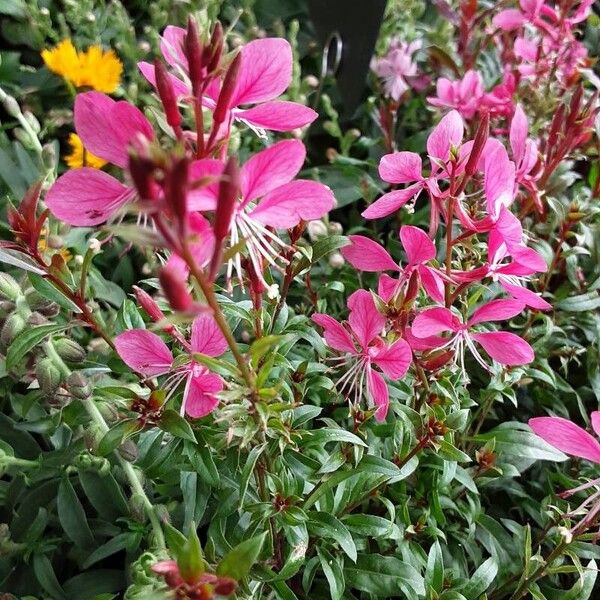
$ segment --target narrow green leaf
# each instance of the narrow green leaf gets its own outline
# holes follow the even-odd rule
[[[57,578],[51,563],[46,555],[36,553],[33,557],[33,570],[36,578],[44,590],[49,594],[52,599],[61,600],[67,597],[66,596],[65,592],[62,588]]]
[[[6,367],[8,372],[18,365],[27,354],[31,350],[49,336],[67,328],[67,326],[58,324],[49,324],[35,327],[29,327],[16,336],[8,349],[6,357]]]
[[[323,548],[317,546],[317,554],[321,563],[321,567],[325,575],[329,585],[330,591],[330,596],[332,600],[339,600],[343,597],[345,586],[344,573],[337,559],[332,556],[329,552]]]
[[[93,545],[94,541],[93,535],[88,524],[85,512],[81,503],[71,483],[67,478],[63,478],[59,485],[57,500],[57,509],[59,520],[67,536],[78,546],[83,548],[87,548]]]
[[[193,431],[188,421],[173,410],[167,409],[162,414],[158,424],[159,428],[172,435],[195,443],[196,441]]]
[[[107,456],[117,448],[124,441],[140,429],[139,423],[134,419],[126,419],[116,423],[101,439],[96,452],[99,456]]]
[[[135,546],[136,542],[136,537],[139,542],[139,537],[132,533],[126,532],[127,533],[122,533],[110,539],[105,543],[97,548],[83,561],[82,566],[83,569],[87,569],[94,564],[126,548]]]
[[[477,600],[489,587],[496,577],[498,570],[498,566],[494,558],[490,557],[483,563],[479,567],[472,576],[469,581],[460,591],[469,600]]]
[[[342,522],[331,514],[324,512],[313,512],[309,514],[308,528],[315,535],[321,537],[330,538],[336,541],[351,560],[356,563],[357,553],[354,541],[350,532]]]
[[[241,474],[240,481],[240,492],[238,508],[242,509],[250,478],[254,471],[258,460],[266,445],[260,445],[253,448],[248,455],[247,459]]]
[[[267,536],[267,531],[239,544],[226,554],[217,567],[217,574],[221,576],[227,576],[239,581],[248,575],[251,568],[257,560],[259,556]]]
[[[74,312],[78,314],[82,312],[80,308],[71,300],[67,297],[56,287],[45,278],[35,273],[29,272],[28,277],[33,287],[46,298],[55,302],[64,309]]]

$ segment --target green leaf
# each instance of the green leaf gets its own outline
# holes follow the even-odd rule
[[[364,447],[368,445],[360,438],[356,435],[344,429],[327,428],[323,428],[309,432],[303,442],[304,447],[317,446],[322,446],[325,444],[332,442],[341,442],[348,443]]]
[[[129,509],[124,494],[111,473],[101,475],[97,472],[93,471],[82,471],[78,474],[80,483],[87,497],[92,505],[98,512],[101,517],[109,522],[114,522],[117,518],[129,515]]]
[[[533,433],[527,425],[519,422],[506,422],[487,432],[479,435],[474,438],[477,442],[486,442],[495,438],[495,449],[497,453],[538,460],[561,461],[567,460],[567,456],[563,453],[551,446]]]
[[[185,544],[181,549],[177,557],[177,563],[180,570],[181,574],[184,579],[192,579],[206,570],[206,564],[200,541],[197,534],[195,523],[192,522],[187,540]]]
[[[4,248],[0,248],[0,263],[7,264],[18,268],[28,272],[35,273],[40,275],[44,274],[44,271],[38,267],[34,261],[26,255],[21,252]],[[0,153],[0,164],[2,162]],[[1,171],[0,176],[1,178]]]
[[[498,566],[494,558],[490,557],[483,563],[479,567],[472,576],[469,581],[460,591],[469,600],[476,600],[487,590],[494,580],[498,571]]]
[[[384,598],[398,597],[400,589],[406,597],[412,598],[425,595],[424,579],[415,568],[394,557],[374,554],[359,554],[356,565],[347,566],[344,570],[347,586]]]
[[[96,452],[100,456],[106,456],[113,452],[117,448],[127,439],[139,430],[141,426],[135,419],[125,419],[116,423],[101,439]]]
[[[342,521],[347,526],[349,530],[361,536],[376,538],[399,539],[402,537],[399,527],[394,523],[386,518],[374,515],[360,514],[350,514],[342,517]]]
[[[248,575],[252,566],[255,564],[259,556],[267,536],[267,531],[263,533],[239,544],[226,554],[217,567],[217,574],[221,576],[227,576],[239,581]]]
[[[567,312],[584,312],[593,311],[600,308],[600,296],[597,291],[592,291],[580,295],[566,298],[554,304],[554,310],[561,310]]]
[[[84,548],[88,548],[93,545],[94,541],[93,535],[88,524],[85,512],[82,505],[77,496],[71,483],[67,478],[63,478],[59,485],[57,500],[57,510],[60,523],[68,537],[78,546]]]
[[[51,563],[46,555],[36,553],[33,557],[33,570],[36,578],[44,590],[49,594],[52,599],[63,599],[67,597],[57,578]]]
[[[332,600],[339,600],[343,597],[345,586],[344,573],[339,561],[323,548],[317,546],[316,550],[324,573],[328,582],[330,590],[330,596]]]
[[[172,435],[195,443],[196,441],[193,431],[188,421],[173,410],[167,409],[162,414],[158,423],[159,428]]]
[[[315,535],[321,537],[330,538],[336,541],[351,560],[356,563],[357,551],[353,538],[346,526],[338,519],[329,513],[323,512],[311,512],[309,515],[308,529]]]
[[[104,544],[95,549],[83,562],[81,566],[83,569],[87,569],[94,564],[126,548],[136,546],[136,538],[139,542],[139,537],[132,533],[126,532],[127,533],[122,533],[110,539]]]
[[[255,446],[249,453],[240,478],[240,488],[238,508],[242,509],[250,478],[254,472],[258,459],[266,446],[264,444],[259,446]]]
[[[33,287],[42,295],[46,298],[55,302],[64,309],[80,314],[82,311],[74,302],[67,297],[56,287],[45,278],[35,273],[29,273],[28,277]]]
[[[184,549],[188,539],[177,529],[169,523],[163,523],[163,529],[166,542],[169,549],[176,559]]]
[[[7,351],[6,360],[6,369],[9,371],[18,365],[27,354],[31,350],[49,336],[53,334],[64,330],[68,326],[57,324],[50,324],[27,328],[15,337]]]
[[[428,557],[425,576],[425,583],[428,588],[434,590],[438,595],[442,591],[444,580],[444,566],[443,562],[442,551],[438,541],[436,541],[431,547]]]

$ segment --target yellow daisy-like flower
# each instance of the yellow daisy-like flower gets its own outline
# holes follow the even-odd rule
[[[69,136],[68,142],[71,148],[71,152],[64,157],[66,164],[71,168],[89,167],[99,169],[103,167],[108,162],[96,156],[85,149],[79,136],[72,132]]]
[[[76,87],[88,87],[101,92],[108,93],[113,93],[120,83],[123,66],[113,50],[104,51],[100,46],[92,46],[85,52],[77,51],[69,38],[59,43],[56,47],[42,51],[41,55],[49,70],[62,77]]]

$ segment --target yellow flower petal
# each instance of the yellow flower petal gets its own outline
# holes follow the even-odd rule
[[[71,168],[79,168],[85,166],[98,169],[101,168],[108,162],[100,158],[85,150],[81,140],[77,134],[71,133],[69,136],[68,142],[71,148],[71,152],[64,157],[66,164]]]
[[[42,51],[41,56],[49,70],[59,75],[68,81],[76,85],[79,78],[80,68],[80,62],[78,54],[70,39],[65,39],[59,43],[56,47]]]

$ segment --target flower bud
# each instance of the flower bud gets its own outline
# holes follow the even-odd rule
[[[138,450],[137,446],[134,441],[129,439],[124,441],[118,448],[118,452],[121,457],[128,462],[132,463],[136,461],[138,457]]]
[[[25,111],[23,115],[29,125],[36,135],[40,133],[41,129],[40,123],[37,119],[34,114],[29,111]]]
[[[16,280],[10,275],[8,273],[0,272],[0,296],[7,300],[16,301],[22,294],[21,288]]]
[[[49,323],[48,320],[41,312],[34,311],[28,316],[27,321],[27,325],[32,326],[37,326]]]
[[[62,359],[68,362],[77,363],[81,362],[86,358],[86,353],[82,346],[72,339],[66,338],[59,338],[54,341],[54,346],[57,352]]]
[[[333,252],[330,256],[328,261],[330,266],[334,268],[338,269],[344,266],[345,262],[345,260],[341,253],[337,252]]]
[[[137,192],[141,200],[154,200],[157,196],[157,188],[154,182],[154,174],[155,164],[151,159],[138,153],[131,151],[129,158],[128,167],[130,175],[132,179]]]
[[[168,204],[178,225],[178,233],[183,239],[186,235],[187,220],[187,194],[189,163],[186,157],[174,158],[169,170],[165,173],[165,182],[164,189],[166,201]]]
[[[56,152],[55,148],[53,144],[45,144],[42,149],[42,160],[45,167],[50,171],[54,170],[56,166]]]
[[[490,117],[489,112],[485,112],[482,117],[475,135],[472,148],[465,168],[465,173],[467,177],[471,177],[475,172],[489,135],[489,125]]]
[[[164,319],[165,315],[158,306],[154,299],[146,292],[138,286],[133,286],[134,294],[138,304],[139,304],[154,322],[158,322]]]
[[[88,379],[79,372],[75,371],[69,375],[66,381],[66,388],[73,397],[84,400],[90,397],[92,389]]]
[[[159,97],[163,106],[167,122],[171,127],[175,129],[180,127],[182,121],[178,106],[176,97],[171,79],[163,62],[158,58],[154,61],[156,85]]]
[[[57,390],[61,383],[62,377],[61,372],[51,359],[46,357],[38,361],[36,365],[36,376],[41,390],[46,394],[50,394]]]
[[[5,348],[10,344],[15,337],[25,329],[26,323],[23,317],[17,313],[12,313],[6,320],[0,332],[0,343]]]
[[[234,579],[227,577],[219,577],[218,581],[214,586],[214,591],[217,595],[222,596],[230,596],[236,589],[238,584]]]
[[[16,306],[14,302],[8,301],[0,301],[0,319],[5,318],[15,310]]]
[[[186,283],[181,277],[178,272],[165,266],[159,272],[159,280],[164,294],[173,310],[182,312],[189,311],[193,305],[193,300],[187,288]]]
[[[241,65],[241,55],[239,52],[235,57],[230,65],[224,78],[223,83],[216,105],[213,115],[213,119],[216,125],[222,123],[226,120],[236,88]]]
[[[194,97],[199,97],[203,80],[202,70],[203,54],[200,38],[196,21],[191,15],[188,18],[186,34],[184,40],[184,50],[188,63],[190,80]]]
[[[21,113],[20,107],[16,99],[9,95],[5,95],[3,100],[3,104],[4,108],[8,115],[14,118],[18,118]]]
[[[308,221],[307,228],[308,235],[311,241],[315,241],[322,238],[327,237],[328,233],[327,227],[323,221],[319,220]]]
[[[206,61],[203,55],[203,61],[209,74],[215,71],[219,64],[223,50],[223,40],[224,38],[222,24],[217,20],[213,29],[209,46],[210,50],[210,56],[207,52]]]

